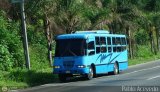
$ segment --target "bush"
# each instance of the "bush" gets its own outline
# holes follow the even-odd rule
[[[36,71],[38,70],[28,70],[30,71],[23,69],[15,69],[11,71],[9,75],[8,73],[8,79],[14,81],[20,82],[24,82],[28,84],[30,86],[39,85],[47,83],[51,83],[57,81],[57,77],[53,75],[51,71],[50,70],[46,71],[48,70],[41,71],[43,70]]]
[[[135,33],[135,37],[137,44],[142,45],[147,45],[149,41],[149,37],[147,32],[145,32],[147,31],[142,29],[140,30]]]
[[[136,51],[137,55],[136,57],[139,58],[137,57],[145,58],[153,56],[153,54],[150,49],[149,46],[141,45],[139,45],[138,48],[137,53]]]
[[[28,39],[29,44],[37,44],[46,45],[47,47],[47,42],[44,32],[44,28],[43,30],[40,26],[39,28],[39,25],[33,25],[35,26],[29,25],[27,25],[27,29]]]
[[[11,60],[12,56],[9,52],[7,48],[7,46],[4,46],[0,44],[0,70],[6,71],[11,70],[11,69],[13,66],[13,62]]]
[[[31,45],[29,49],[30,53],[31,68],[35,70],[44,69],[49,67],[49,65],[47,57],[47,48],[44,46],[40,44],[34,44],[32,45]]]
[[[0,67],[1,65],[0,70],[2,70],[9,71],[11,68],[16,67],[23,67],[24,65],[23,48],[21,38],[20,36],[19,23],[13,22],[14,21],[9,21],[4,17],[5,15],[4,13],[0,11],[0,15],[4,15],[2,16],[0,16],[0,51],[1,49],[0,56]]]

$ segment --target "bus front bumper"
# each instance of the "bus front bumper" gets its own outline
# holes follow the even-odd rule
[[[55,74],[87,74],[89,72],[89,68],[83,68],[69,69],[55,69],[54,67],[53,72]]]

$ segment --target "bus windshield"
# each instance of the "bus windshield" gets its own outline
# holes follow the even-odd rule
[[[59,57],[74,56],[84,56],[86,53],[86,40],[84,39],[60,39],[56,40],[56,48],[55,57]]]

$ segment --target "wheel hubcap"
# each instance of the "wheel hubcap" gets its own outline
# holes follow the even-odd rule
[[[115,74],[119,73],[118,72],[117,66],[115,64],[114,68],[115,70]]]
[[[92,78],[93,76],[93,70],[91,68],[88,75],[89,78]]]

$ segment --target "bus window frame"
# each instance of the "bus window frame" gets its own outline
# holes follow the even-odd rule
[[[87,43],[87,54],[88,56],[95,55],[95,41],[91,41]],[[93,48],[89,48],[89,44],[92,43]]]
[[[112,43],[112,38],[113,37],[109,36],[107,38],[107,51],[108,53],[112,53],[113,52]],[[110,40],[110,41],[109,42],[109,40]]]

